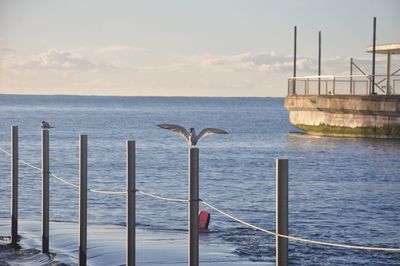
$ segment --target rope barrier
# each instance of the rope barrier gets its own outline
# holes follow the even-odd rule
[[[88,189],[88,191],[96,193],[102,194],[117,195],[126,194],[126,191],[108,191],[96,189]]]
[[[0,147],[0,151],[1,151],[11,157],[11,153],[10,153],[4,149]]]
[[[276,233],[251,224],[240,219],[221,210],[207,202],[208,201],[201,200],[202,203],[207,206],[225,216],[242,224],[252,228],[259,231],[264,232],[271,235],[280,237],[297,241],[315,244],[329,246],[344,248],[351,249],[357,249],[368,250],[381,251],[396,252],[400,252],[400,248],[393,248],[375,247],[355,245],[342,244],[334,243],[319,241],[311,240],[302,238],[279,234]]]
[[[19,160],[19,161],[28,166],[36,170],[42,171],[42,169],[38,167],[37,167],[30,163],[24,160],[20,159]]]
[[[146,192],[139,190],[137,190],[138,193],[143,195],[151,197],[156,199],[168,201],[175,202],[188,202],[188,200],[182,199],[173,198],[165,197],[160,196]]]
[[[302,242],[320,245],[328,246],[351,249],[371,250],[376,251],[400,252],[400,248],[394,248],[376,247],[356,245],[343,244],[326,242],[306,239],[298,237],[290,236],[286,235],[278,234],[274,232],[254,225],[232,215],[227,213],[216,207],[212,205],[208,202],[204,200],[200,200],[201,203],[223,215],[235,221],[254,229],[271,235]],[[188,200],[182,199],[173,198],[165,197],[150,193],[140,190],[136,190],[139,194],[161,200],[169,201],[174,202],[188,202]],[[88,189],[88,191],[101,194],[106,194],[117,195],[126,194],[126,191],[108,191],[96,189]],[[62,182],[72,187],[79,189],[80,185],[76,185],[50,172],[50,175]],[[21,159],[19,159],[20,162],[36,170],[42,171],[42,169],[33,165],[33,164]],[[0,151],[10,156],[12,155],[4,149],[0,147]]]
[[[33,164],[21,159],[17,160],[24,164],[36,170],[42,171],[42,169],[33,165]],[[12,156],[11,153],[0,147],[0,151],[1,151],[7,155],[11,157]]]
[[[54,173],[50,172],[50,175],[54,177],[60,181],[72,187],[79,189],[81,187],[78,185],[76,185],[60,177],[55,175]]]

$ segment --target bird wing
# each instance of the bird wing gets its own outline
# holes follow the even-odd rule
[[[55,128],[48,123],[49,122],[44,122],[42,125],[43,128],[46,128],[48,129]]]
[[[204,129],[199,133],[198,138],[204,137],[208,135],[215,134],[227,134],[229,133],[224,130],[215,128],[206,128]]]
[[[189,132],[183,127],[178,125],[170,124],[159,124],[161,125],[157,125],[161,128],[170,130],[176,133],[177,133],[183,137],[187,140],[189,140]]]

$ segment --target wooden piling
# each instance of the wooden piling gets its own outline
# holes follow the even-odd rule
[[[49,129],[42,129],[42,253],[49,253]]]
[[[276,162],[276,234],[288,235],[288,159],[277,159]],[[288,266],[288,239],[276,236],[276,266]]]
[[[189,253],[188,265],[193,266],[199,266],[199,242],[198,223],[199,201],[199,149],[197,148],[191,147],[189,153]]]
[[[135,141],[127,141],[126,146],[126,181],[127,185],[126,222],[126,266],[135,266],[135,242],[136,238],[135,233],[136,218],[135,211],[135,198],[136,194],[135,173]]]
[[[80,189],[79,206],[80,210],[79,215],[79,258],[78,258],[80,266],[86,266],[87,260],[87,135],[80,135],[79,142],[80,140]]]
[[[15,246],[18,241],[18,126],[12,126],[11,131],[11,158],[12,156],[11,165],[11,196],[12,200],[11,205],[11,245]]]

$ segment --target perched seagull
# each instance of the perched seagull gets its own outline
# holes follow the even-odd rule
[[[44,129],[50,129],[55,127],[51,126],[50,125],[48,122],[44,121],[42,121],[41,124],[41,128]]]
[[[201,137],[204,137],[208,135],[215,134],[227,134],[229,133],[221,129],[213,128],[206,128],[204,129],[197,135],[194,128],[190,128],[190,129],[189,133],[184,127],[178,125],[168,124],[162,124],[158,125],[160,128],[167,129],[179,134],[180,135],[185,139],[186,139],[191,146],[195,146]]]

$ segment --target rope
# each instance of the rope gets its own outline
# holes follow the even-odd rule
[[[156,199],[168,201],[175,202],[188,202],[188,200],[182,199],[173,198],[165,197],[160,196],[146,192],[139,190],[137,190],[138,193],[143,195],[151,197]]]
[[[102,194],[117,195],[126,194],[126,191],[108,191],[96,189],[88,189],[88,191],[96,193]]]
[[[36,170],[42,171],[42,169],[38,167],[37,167],[30,163],[24,160],[20,159],[19,160],[20,162]]]
[[[395,248],[373,247],[369,246],[353,245],[334,243],[319,241],[311,240],[298,237],[290,236],[286,235],[278,234],[274,232],[254,225],[247,222],[227,213],[212,205],[208,202],[204,200],[200,200],[203,204],[223,215],[233,220],[256,230],[275,236],[302,242],[316,244],[320,245],[337,247],[351,249],[373,250],[376,251],[400,252],[400,248]],[[135,190],[140,194],[151,197],[156,199],[175,202],[188,202],[188,200],[182,199],[172,198],[160,196],[150,193],[139,190]],[[96,193],[105,194],[117,195],[126,194],[126,191],[109,191],[94,189],[88,189],[88,191]],[[76,185],[50,172],[50,175],[54,177],[60,181],[72,187],[79,189],[80,185]],[[19,159],[20,162],[36,170],[42,171],[42,169],[33,165],[33,164],[21,159]],[[11,157],[11,153],[0,147],[0,151]]]
[[[60,181],[72,187],[79,189],[81,187],[78,185],[76,185],[62,178],[55,175],[54,173],[50,172],[50,175],[54,177]]]
[[[17,160],[24,164],[32,168],[37,170],[42,171],[42,169],[33,165],[33,164],[21,159]],[[12,155],[11,153],[0,147],[0,151],[11,157]]]
[[[0,147],[0,151],[1,151],[11,157],[11,153],[10,153],[4,149]]]
[[[325,242],[306,239],[302,238],[279,234],[262,228],[251,224],[242,220],[223,211],[217,208],[206,201],[202,200],[201,201],[202,203],[207,206],[225,216],[254,229],[260,231],[264,232],[268,234],[280,237],[297,241],[315,244],[329,246],[344,248],[351,249],[357,249],[368,250],[381,251],[396,252],[400,252],[400,248],[393,248],[375,247],[355,245],[342,244]]]

